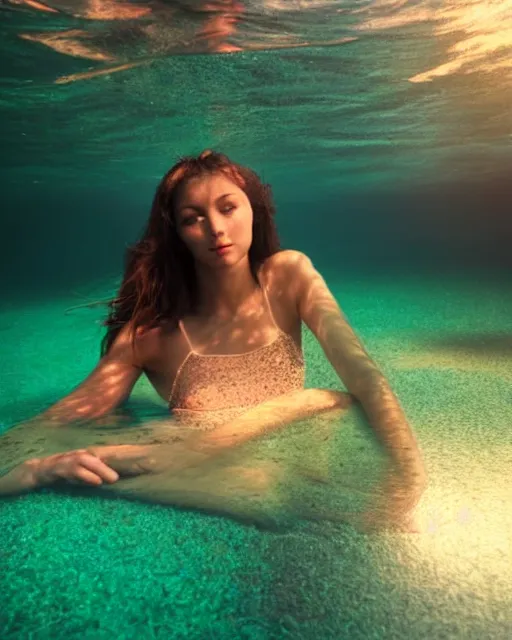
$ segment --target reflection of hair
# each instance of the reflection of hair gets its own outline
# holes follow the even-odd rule
[[[110,312],[104,324],[108,329],[101,345],[101,355],[106,354],[126,322],[132,321],[134,333],[140,327],[154,327],[164,320],[174,323],[193,310],[197,300],[197,286],[193,258],[177,232],[174,216],[174,207],[182,189],[188,180],[201,176],[222,173],[244,191],[250,202],[253,212],[252,243],[248,254],[251,271],[254,277],[264,260],[279,250],[279,242],[274,221],[275,210],[270,186],[263,183],[254,172],[233,162],[225,155],[208,150],[196,157],[185,157],[172,167],[162,179],[156,191],[146,229],[141,239],[127,250],[125,272],[117,297],[109,302]]]

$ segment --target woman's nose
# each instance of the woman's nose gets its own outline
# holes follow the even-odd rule
[[[223,217],[218,215],[212,214],[214,215],[209,216],[209,226],[212,236],[216,237],[220,236],[224,234],[224,222]]]

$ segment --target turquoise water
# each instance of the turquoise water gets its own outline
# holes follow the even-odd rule
[[[232,518],[95,496],[41,493],[2,502],[2,589],[5,606],[1,618],[6,638],[130,637],[223,638],[426,638],[507,638],[510,630],[510,554],[511,550],[510,469],[510,352],[509,321],[512,305],[509,283],[496,280],[402,278],[351,277],[328,282],[398,394],[416,432],[430,476],[430,484],[416,511],[421,533],[381,533],[365,536],[344,525],[295,519],[294,526],[271,531],[237,523]],[[95,364],[99,313],[84,311],[65,316],[65,310],[76,298],[48,298],[46,304],[15,306],[2,314],[4,368],[2,372],[2,416],[10,423],[24,418],[77,382]],[[372,459],[367,443],[349,419],[341,427],[339,445],[345,454],[348,493],[365,481]],[[309,386],[337,386],[336,377],[314,340],[306,334],[305,345]],[[143,380],[133,392],[135,412],[157,415],[162,403]],[[82,292],[99,294],[101,285]],[[35,319],[41,329],[29,331]]]
[[[512,98],[512,6],[509,0],[452,2],[284,2],[224,3],[221,8],[194,2],[1,2],[1,71],[2,269],[0,405],[1,432],[43,409],[81,381],[98,361],[102,308],[67,311],[69,307],[109,295],[122,267],[123,249],[141,232],[157,181],[178,156],[214,147],[257,170],[274,187],[282,244],[308,252],[324,275],[347,316],[397,392],[417,436],[429,473],[429,486],[415,512],[420,532],[362,535],[347,525],[304,520],[296,513],[291,526],[268,530],[221,515],[93,495],[44,491],[0,503],[1,638],[332,638],[510,638],[512,496],[510,487],[511,269],[510,103]],[[368,476],[372,443],[350,415],[338,434],[347,465],[343,482],[349,497]],[[340,384],[315,341],[306,332],[307,385],[337,388]],[[161,417],[164,407],[144,379],[135,388],[130,407],[143,419]]]

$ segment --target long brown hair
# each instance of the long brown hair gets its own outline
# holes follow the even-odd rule
[[[192,311],[197,303],[197,285],[193,257],[177,233],[175,222],[175,204],[182,188],[192,178],[219,173],[223,173],[246,193],[253,211],[252,243],[248,254],[251,272],[255,280],[258,269],[266,258],[279,251],[279,241],[274,220],[275,210],[270,185],[263,183],[254,171],[233,162],[225,155],[206,149],[198,157],[188,156],[181,159],[164,175],[156,191],[146,229],[139,241],[127,249],[124,275],[117,297],[109,302],[110,311],[103,325],[108,328],[101,344],[101,356],[107,353],[121,330],[128,322],[132,323],[133,341],[138,327],[150,328],[157,326],[164,320],[173,324]]]

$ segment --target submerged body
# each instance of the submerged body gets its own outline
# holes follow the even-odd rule
[[[325,443],[352,402],[348,393],[318,389],[305,391],[301,333],[303,322],[311,329],[350,395],[360,403],[378,441],[399,475],[403,494],[400,506],[416,502],[424,487],[425,477],[415,440],[391,388],[347,322],[325,282],[304,253],[278,250],[269,192],[250,172],[209,151],[195,160],[182,160],[164,177],[156,194],[147,231],[128,263],[118,299],[107,322],[108,331],[97,368],[71,393],[39,417],[49,426],[38,458],[17,455],[35,433],[33,423],[24,430],[23,442],[10,433],[11,458],[22,464],[0,480],[0,493],[14,493],[64,479],[146,499],[233,511],[233,499],[246,506],[248,496],[272,495],[274,504],[284,505],[274,488],[284,482],[289,497],[292,478],[302,485],[304,474],[326,484],[325,496],[333,496],[332,451]],[[174,422],[148,424],[111,434],[70,425],[107,416],[127,399],[141,374],[145,373],[159,395],[169,403]],[[277,458],[265,448],[271,433],[277,433],[280,444]],[[328,429],[314,417],[330,409],[335,411]],[[396,488],[387,475],[386,490],[398,505]],[[292,446],[293,425],[300,425],[299,446]],[[84,449],[66,450],[66,442],[83,442]],[[338,518],[337,506],[323,507]]]
[[[181,333],[185,336],[190,350],[178,370],[174,379],[169,400],[169,406],[173,414],[181,421],[194,422],[198,421],[213,427],[234,418],[250,408],[262,403],[271,398],[293,392],[304,388],[305,374],[302,350],[293,337],[280,329],[273,319],[267,296],[263,289],[264,298],[272,320],[274,337],[262,345],[255,344],[250,350],[237,353],[207,353],[196,350],[181,321],[180,326]]]
[[[204,322],[193,317],[179,321],[176,329],[160,328],[141,339],[140,350],[146,357],[141,363],[141,367],[161,397],[166,400],[173,415],[182,423],[201,425],[205,428],[217,426],[266,401],[304,388],[305,366],[301,342],[301,318],[290,313],[290,305],[282,297],[280,306],[276,289],[268,292],[266,281],[260,276],[260,281],[244,310],[235,319],[221,323]],[[277,260],[283,261],[283,256],[274,256],[262,267],[267,277],[275,283],[279,281]],[[276,317],[285,327],[280,326]]]

